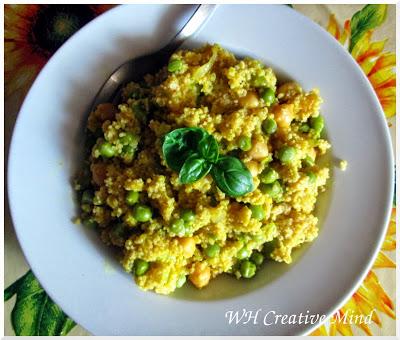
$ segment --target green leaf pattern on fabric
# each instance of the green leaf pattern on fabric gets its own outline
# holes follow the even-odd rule
[[[68,317],[48,296],[30,270],[26,274],[11,285],[4,291],[4,297],[5,301],[9,300],[12,296],[16,294],[16,301],[11,314],[11,322],[16,335],[32,336],[33,335],[49,336],[56,335],[67,335],[70,330],[75,326],[75,322]]]
[[[351,52],[356,44],[367,31],[375,28],[381,25],[385,21],[386,17],[387,9],[387,5],[379,4],[371,4],[365,6],[359,11],[354,14],[351,20],[350,24],[351,28],[351,32],[349,50]]]
[[[27,273],[12,284],[7,288],[4,291],[4,301],[8,301],[14,294],[16,294],[19,288],[19,287],[25,278],[29,273],[29,270]]]

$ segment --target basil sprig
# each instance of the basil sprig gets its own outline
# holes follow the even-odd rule
[[[211,173],[218,186],[222,191],[230,196],[235,197],[240,196],[253,190],[253,186],[252,177],[250,171],[246,167],[238,158],[230,156],[222,156],[218,161],[212,168]]]
[[[167,164],[172,170],[179,172],[188,157],[197,152],[197,147],[202,139],[206,136],[207,132],[205,130],[198,128],[181,128],[172,131],[165,135],[162,148],[162,151]]]
[[[213,163],[217,162],[219,155],[219,147],[217,142],[213,136],[208,134],[203,137],[203,138],[199,143],[198,147],[202,157],[208,161],[208,162]]]
[[[211,171],[212,176],[220,190],[232,197],[238,197],[254,190],[251,173],[246,167],[238,158],[230,156],[220,156],[218,144],[214,137],[205,130],[200,128],[179,128],[168,133],[164,137],[162,149],[164,158],[168,166],[173,170],[179,173],[179,181],[184,184],[192,183],[207,175]]]
[[[203,177],[209,173],[211,169],[212,164],[198,154],[195,153],[188,157],[182,167],[179,173],[179,178],[182,184],[187,184],[192,183]]]

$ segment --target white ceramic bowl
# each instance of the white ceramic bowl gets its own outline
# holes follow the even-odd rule
[[[125,60],[159,48],[171,37],[182,15],[191,11],[191,6],[131,5],[115,8],[89,23],[62,46],[43,69],[29,92],[19,114],[10,151],[8,184],[10,204],[17,235],[25,255],[35,274],[52,299],[78,323],[96,335],[122,334],[127,335],[191,335],[241,335],[304,334],[317,325],[306,324],[282,324],[264,325],[262,318],[269,310],[281,314],[331,314],[350,296],[370,267],[382,241],[390,210],[393,185],[393,161],[389,136],[382,110],[370,84],[350,55],[324,30],[286,6],[256,5],[219,5],[213,16],[191,43],[216,42],[240,54],[256,56],[282,74],[299,81],[305,90],[318,87],[325,102],[322,107],[334,156],[345,159],[350,163],[346,172],[334,169],[330,201],[319,237],[290,269],[266,283],[262,277],[274,276],[275,269],[263,270],[255,280],[219,283],[195,294],[189,290],[189,298],[161,296],[139,290],[129,275],[123,272],[95,234],[70,222],[76,213],[70,181],[82,148],[82,122],[90,103],[99,87],[111,71]],[[243,310],[260,310],[257,324],[228,324],[226,311]]]

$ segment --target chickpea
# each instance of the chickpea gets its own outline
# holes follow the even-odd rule
[[[185,257],[188,258],[192,256],[194,254],[196,247],[195,241],[193,237],[181,237],[183,238],[179,238],[178,242],[183,248],[183,252]]]
[[[211,276],[211,272],[209,266],[205,263],[201,263],[199,262],[195,264],[194,270],[189,276],[190,281],[198,288],[202,288],[208,284]]]
[[[275,119],[276,122],[279,127],[283,129],[287,129],[290,125],[294,115],[293,109],[294,111],[294,105],[292,104],[283,104],[279,106],[278,106],[274,113]]]
[[[248,169],[254,178],[255,177],[258,175],[259,169],[259,164],[255,161],[250,161],[245,164]]]
[[[277,95],[278,99],[282,101],[286,101],[294,97],[302,92],[300,85],[294,82],[288,82],[278,87],[277,91]]]
[[[92,176],[94,183],[100,186],[102,185],[107,175],[107,165],[102,163],[95,163],[91,165],[91,168]]]
[[[117,111],[116,107],[111,103],[103,103],[98,105],[94,113],[97,118],[102,122],[104,121],[113,119]]]
[[[255,92],[248,92],[246,96],[240,98],[239,101],[240,105],[246,108],[255,108],[259,106],[259,100]]]
[[[268,156],[269,152],[267,143],[260,141],[259,141],[254,144],[253,145],[252,149],[250,150],[248,154],[250,158],[257,160],[260,160],[265,158]]]

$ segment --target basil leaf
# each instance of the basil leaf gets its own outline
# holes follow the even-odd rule
[[[217,142],[215,138],[211,135],[206,135],[199,143],[199,144],[198,148],[200,153],[203,158],[212,163],[214,163],[218,160],[219,152],[219,147]]]
[[[253,183],[252,176],[250,172],[242,162],[237,158],[229,156],[222,156],[218,161],[212,168],[211,173],[219,189],[228,195],[234,197],[242,196],[250,192],[254,189]]]
[[[387,5],[381,4],[369,4],[364,7],[359,11],[354,14],[350,21],[351,32],[349,50],[351,52],[357,43],[368,30],[373,29],[381,25],[385,21],[386,17],[387,9]]]
[[[162,149],[163,155],[168,167],[175,171],[179,172],[187,158],[196,152],[199,143],[204,137],[208,133],[204,130],[199,128],[181,128],[172,131],[165,135],[164,137]]]
[[[187,158],[180,171],[179,175],[179,179],[181,183],[186,184],[192,183],[205,176],[211,170],[212,164],[208,162],[198,154],[196,153]]]

